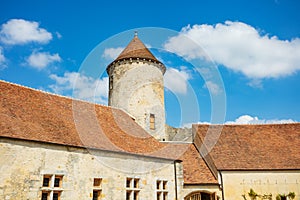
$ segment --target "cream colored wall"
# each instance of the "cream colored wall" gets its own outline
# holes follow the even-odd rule
[[[224,188],[224,194],[225,200],[230,200],[243,199],[241,195],[245,194],[247,199],[251,199],[248,194],[251,188],[258,194],[262,195],[267,194],[272,194],[272,199],[276,199],[277,194],[287,194],[290,192],[295,192],[296,196],[295,200],[300,200],[300,170],[295,170],[293,171],[246,171],[232,172],[226,171],[222,172],[222,177]]]
[[[170,200],[175,198],[174,166],[172,161],[145,157],[140,157],[129,155],[112,153],[100,151],[90,151],[83,149],[66,147],[57,145],[43,144],[34,142],[20,141],[1,138],[0,143],[0,199],[9,200],[27,200],[41,199],[41,188],[44,174],[54,174],[63,175],[63,182],[62,186],[63,190],[61,200],[88,199],[92,199],[93,181],[94,178],[102,178],[102,199],[108,200],[125,199],[126,190],[125,185],[126,177],[140,178],[140,185],[139,200],[147,200],[156,198],[156,180],[164,180],[168,181],[167,189]]]
[[[159,140],[168,139],[165,135],[165,120],[164,97],[164,93],[163,74],[159,65],[148,61],[133,62],[127,61],[123,61],[120,63],[115,64],[115,66],[110,68],[110,76],[109,105],[118,108],[120,108],[127,112],[134,117],[136,122],[141,126],[149,133]],[[150,113],[155,115],[155,130],[150,130]]]

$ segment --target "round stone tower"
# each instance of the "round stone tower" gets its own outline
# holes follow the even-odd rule
[[[160,62],[154,56],[138,37],[136,32],[134,37],[125,49],[121,53],[106,69],[109,76],[109,106],[110,106],[122,109],[131,115],[139,125],[158,140],[167,140],[165,133],[165,118],[164,95],[164,89],[163,76],[167,68]]]

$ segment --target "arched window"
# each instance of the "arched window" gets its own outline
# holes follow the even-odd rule
[[[211,193],[200,191],[196,192],[191,193],[184,198],[184,200],[217,200],[217,198],[216,193]]]

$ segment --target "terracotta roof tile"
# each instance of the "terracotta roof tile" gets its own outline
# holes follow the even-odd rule
[[[155,57],[143,43],[137,36],[134,36],[134,37],[127,46],[120,54],[115,60],[116,61],[124,59],[133,58],[141,58],[150,59],[150,60],[159,62]]]
[[[187,184],[218,184],[217,180],[216,179],[213,175],[209,168],[201,157],[199,153],[194,144],[188,143],[173,143],[165,142],[165,147],[156,152],[154,155],[158,155],[162,156],[162,155],[171,157],[175,160],[181,160],[182,162],[183,167],[184,183]]]
[[[120,110],[105,106],[93,104],[68,98],[62,97],[0,81],[0,88],[1,92],[0,97],[0,136],[60,144],[74,146],[133,153],[149,154],[164,146],[146,132],[138,125],[127,114]]]
[[[110,69],[113,65],[119,61],[131,59],[136,60],[134,59],[138,59],[143,60],[144,59],[148,61],[154,62],[158,64],[159,64],[159,68],[162,70],[162,73],[165,73],[166,69],[164,65],[158,60],[157,59],[137,36],[136,34],[134,37],[129,43],[126,47],[114,61],[108,65],[107,69],[106,69],[108,74],[110,73]]]
[[[300,123],[296,123],[292,124],[276,124],[254,125],[224,125],[223,127],[220,125],[193,125],[203,145],[204,138],[206,137],[207,144],[214,141],[218,141],[209,154],[218,170],[268,170],[291,169],[300,169]],[[222,130],[218,139],[218,135],[217,130]],[[211,131],[207,136],[208,127]]]
[[[184,183],[187,184],[218,184],[218,182],[204,161],[201,157],[194,144],[190,144],[187,150],[180,158],[182,161],[184,173]]]
[[[0,81],[0,137],[4,137],[63,145],[67,145],[86,148],[93,148],[118,152],[124,152],[168,159],[175,160],[181,159],[183,161],[184,175],[184,180],[186,184],[215,184],[216,180],[209,170],[193,144],[183,144],[161,143],[151,136],[135,123],[131,117],[121,110],[109,107],[76,100],[47,93],[20,86],[2,81]]]

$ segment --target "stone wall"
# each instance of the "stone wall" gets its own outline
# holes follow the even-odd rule
[[[169,140],[170,141],[187,142],[191,142],[193,141],[192,134],[192,128],[175,128],[170,126],[166,124],[165,127],[166,134]]]
[[[57,190],[61,191],[61,199],[67,200],[82,199],[92,199],[94,178],[101,178],[102,180],[100,189],[102,200],[115,199],[125,199],[127,190],[138,191],[138,199],[143,200],[156,199],[157,191],[156,185],[157,181],[164,181],[166,185],[165,189],[159,189],[166,192],[169,199],[175,199],[175,194],[174,165],[173,161],[142,156],[101,151],[91,151],[81,148],[76,148],[58,145],[26,141],[7,139],[2,138],[0,141],[0,171],[1,175],[0,184],[0,199],[9,200],[21,199],[24,200],[41,199],[42,190],[49,190],[47,191]],[[44,175],[57,176],[62,177],[62,184],[60,188],[48,188],[42,187]],[[137,188],[126,188],[126,178],[138,179],[138,184]]]
[[[276,196],[279,194],[284,194],[286,195],[290,192],[294,192],[296,195],[295,200],[300,200],[300,170],[280,171],[272,170],[274,171],[226,171],[222,172],[223,187],[225,199],[243,199],[242,195],[245,195],[246,199],[251,199],[248,194],[252,188],[255,193],[262,196],[256,199],[262,199],[263,195],[272,195],[271,199],[276,200]]]
[[[158,65],[149,61],[131,61],[122,61],[114,66],[110,68],[109,85],[109,105],[118,108],[122,109],[134,117],[136,122],[146,130],[150,134],[160,140],[167,140],[165,133],[165,126],[164,92],[163,73]],[[155,115],[154,126],[154,130],[150,125],[150,114]]]

